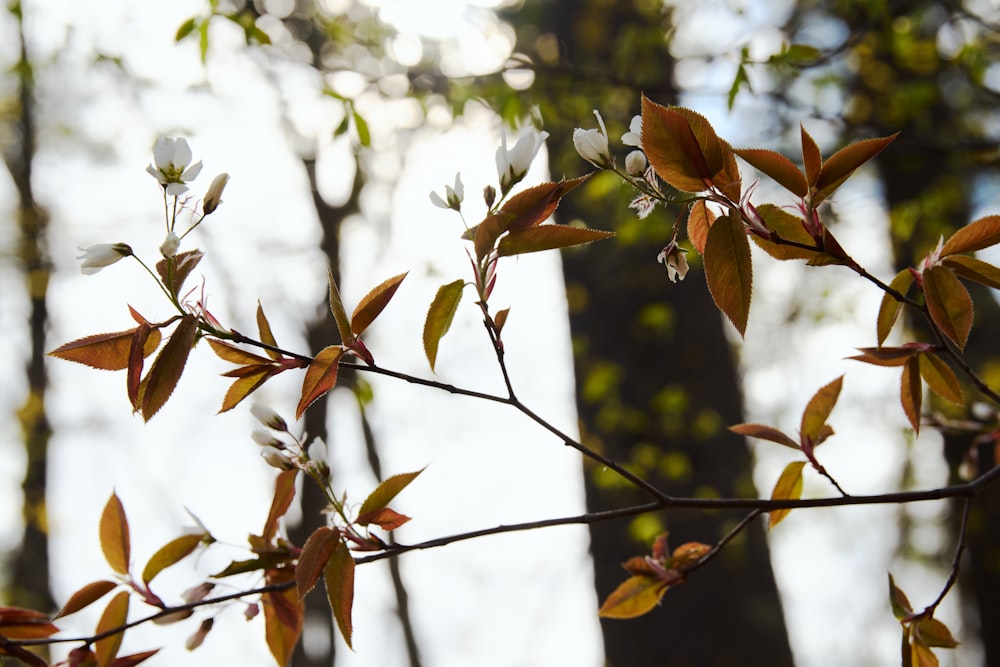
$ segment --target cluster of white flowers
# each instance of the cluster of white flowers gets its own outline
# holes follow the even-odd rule
[[[303,443],[289,432],[287,423],[275,410],[256,402],[251,408],[251,414],[267,429],[255,429],[251,435],[252,440],[261,447],[260,454],[267,464],[280,470],[300,469],[311,476],[325,480],[329,478],[330,470],[328,462],[326,443],[320,438],[313,438],[308,448],[304,448]],[[285,442],[279,434],[292,438],[292,443]]]

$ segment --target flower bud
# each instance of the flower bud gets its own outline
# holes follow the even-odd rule
[[[297,468],[286,453],[274,447],[266,447],[261,450],[261,455],[267,464],[282,471],[287,471]]]
[[[215,211],[222,202],[221,195],[229,180],[229,174],[224,172],[217,175],[210,185],[203,201],[203,211],[206,216]]]
[[[251,414],[261,423],[265,426],[274,430],[282,432],[287,432],[288,428],[286,422],[278,413],[271,408],[260,403],[254,403],[250,409]]]
[[[625,164],[627,173],[634,177],[640,177],[644,174],[647,164],[646,156],[644,154],[641,150],[636,150],[629,153],[626,157]]]
[[[573,134],[573,143],[579,155],[601,169],[606,169],[614,167],[614,159],[610,150],[606,128],[603,119],[598,111],[594,110],[600,129],[591,129],[587,130],[576,128]]]
[[[103,268],[119,261],[125,257],[132,256],[133,252],[130,246],[124,243],[103,243],[92,245],[86,248],[78,248],[84,253],[76,258],[81,261],[81,272],[85,275],[91,275],[98,272]]]
[[[159,249],[164,258],[169,258],[175,256],[179,247],[180,239],[177,234],[171,231],[167,233],[166,237]]]
[[[494,202],[496,197],[496,189],[491,185],[487,185],[483,191],[483,197],[487,207],[492,208]]]

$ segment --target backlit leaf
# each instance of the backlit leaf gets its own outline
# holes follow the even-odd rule
[[[933,266],[923,271],[923,289],[926,303],[930,316],[940,330],[961,349],[964,349],[973,321],[973,305],[971,297],[966,289],[951,270],[943,266]]]
[[[40,639],[50,636],[60,630],[52,623],[48,614],[38,611],[16,607],[0,607],[0,637],[15,640],[23,640]]]
[[[432,371],[435,367],[440,339],[448,332],[460,301],[465,282],[460,279],[444,285],[439,288],[428,310],[423,329],[423,342],[425,353]]]
[[[788,447],[795,449],[801,448],[798,443],[784,433],[777,429],[769,426],[753,423],[743,423],[728,427],[730,431],[744,436],[767,440]]]
[[[860,361],[875,365],[887,367],[896,367],[905,365],[910,358],[920,353],[920,349],[913,347],[879,347],[875,348],[858,348],[862,354],[849,357],[851,359]]]
[[[358,135],[361,146],[366,147],[370,147],[371,141],[371,136],[369,127],[367,121],[358,113],[352,109],[352,116]]]
[[[815,188],[820,192],[823,198],[828,197],[848,177],[859,167],[874,157],[888,146],[898,136],[898,132],[890,136],[861,140],[845,146],[830,156],[823,162],[820,174],[815,184]]]
[[[324,579],[328,599],[342,637],[349,648],[352,647],[352,612],[354,592],[354,583],[355,563],[344,541],[339,541],[336,546],[324,569]]]
[[[697,542],[688,542],[676,548],[673,552],[671,557],[672,561],[672,568],[679,570],[684,570],[694,565],[703,557],[711,551],[712,547],[706,544]]]
[[[387,305],[408,273],[402,273],[386,280],[372,290],[361,300],[351,316],[351,331],[356,337],[367,329]]]
[[[919,356],[919,368],[921,377],[931,390],[943,398],[958,405],[965,404],[960,384],[954,372],[940,357],[933,353],[924,353]]]
[[[947,267],[953,270],[958,276],[987,286],[996,289],[1000,289],[1000,268],[971,256],[961,255],[953,255],[944,258],[942,263]]]
[[[206,338],[209,345],[216,354],[222,359],[232,363],[241,365],[264,364],[270,364],[271,360],[270,358],[255,354],[237,347],[229,343],[217,340],[213,338]]]
[[[489,215],[480,223],[476,226],[474,236],[474,245],[477,262],[481,262],[494,248],[498,239],[506,231],[512,217],[504,213],[495,213]]]
[[[353,341],[353,337],[351,333],[351,326],[337,285],[333,275],[332,270],[328,269],[329,287],[329,300],[331,311],[334,317],[343,344],[348,345]]]
[[[704,200],[699,200],[692,205],[687,222],[687,232],[688,238],[699,254],[703,254],[709,230],[716,218],[715,214],[707,208]]]
[[[264,312],[260,302],[258,299],[258,306],[256,314],[256,318],[260,340],[262,342],[273,347],[277,347],[277,343],[273,334],[268,320]],[[266,352],[270,358],[277,359],[281,357],[281,353],[267,349]]]
[[[805,197],[808,193],[809,186],[804,175],[793,162],[783,155],[772,150],[760,149],[734,149],[735,153],[759,171],[768,176],[790,192],[800,197]]]
[[[536,226],[546,221],[556,209],[562,197],[589,178],[591,174],[567,181],[543,183],[518,193],[512,197],[503,205],[501,212],[510,216],[510,221],[506,228],[511,231],[524,229]]]
[[[156,655],[160,649],[154,649],[116,658],[112,664],[112,667],[133,667]]]
[[[300,400],[296,409],[296,419],[300,419],[308,406],[332,389],[336,383],[339,367],[339,362],[344,353],[344,347],[337,345],[333,345],[325,348],[315,355],[306,372],[303,382]]]
[[[124,331],[87,336],[67,343],[47,353],[51,356],[83,364],[99,370],[121,370],[128,367],[132,343],[136,329]],[[147,337],[143,348],[145,357],[155,351],[160,342],[160,333],[154,328]]]
[[[652,576],[638,575],[631,577],[618,586],[605,600],[599,610],[599,617],[606,618],[628,619],[644,615],[657,606],[668,588],[667,584],[660,579]]]
[[[945,624],[938,620],[933,618],[922,618],[917,624],[917,632],[926,645],[931,647],[952,648],[957,647],[959,643],[953,636]]]
[[[179,295],[185,281],[192,271],[197,267],[204,255],[200,250],[196,249],[180,253],[168,259],[161,259],[156,265],[156,269],[162,280],[172,294]]]
[[[141,384],[144,359],[158,346],[161,339],[161,335],[158,329],[152,329],[149,324],[143,323],[136,328],[131,343],[129,355],[127,378],[127,395],[134,412],[139,406],[139,389]]]
[[[116,573],[127,575],[129,570],[130,552],[130,539],[128,522],[122,504],[114,492],[105,505],[99,525],[100,544],[107,563]]]
[[[726,155],[732,153],[719,139],[706,119],[693,111],[679,107],[664,107],[642,96],[642,115],[643,121],[642,148],[658,175],[671,186],[686,192],[700,192],[707,189],[710,181],[726,167]]]
[[[509,307],[498,311],[493,318],[498,337],[502,331],[509,316]]]
[[[939,662],[937,658],[927,645],[916,638],[911,643],[911,663],[912,667],[939,667]]]
[[[230,386],[225,395],[219,413],[225,412],[232,409],[274,375],[281,371],[281,367],[274,366],[269,364],[263,365],[259,364],[251,366],[245,366],[230,372],[235,373],[236,381]]]
[[[991,215],[979,219],[957,230],[944,244],[941,250],[942,257],[966,252],[970,252],[986,248],[1000,243],[1000,215]]]
[[[379,484],[364,501],[357,513],[361,515],[386,507],[390,501],[424,471],[422,470],[394,475]]]
[[[304,616],[304,606],[298,596],[297,590],[293,587],[288,589],[267,592],[261,598],[263,613],[265,621],[265,639],[272,655],[280,666],[289,665],[295,648],[301,636]],[[266,584],[281,584],[292,580],[293,574],[286,568],[278,570],[268,570],[265,579]]]
[[[375,525],[387,531],[392,531],[409,522],[411,518],[387,507],[360,514],[356,520],[357,524],[362,526]]]
[[[175,564],[192,553],[202,541],[205,535],[198,533],[184,534],[172,540],[160,548],[150,559],[143,570],[142,577],[143,582],[148,584],[163,570]]]
[[[189,314],[182,317],[172,334],[155,359],[146,378],[146,386],[142,398],[142,416],[146,422],[161,408],[170,397],[180,378],[191,350],[195,342],[198,329],[198,321],[195,315]]]
[[[915,432],[919,434],[921,419],[922,397],[922,388],[918,358],[910,358],[903,368],[901,383],[901,402],[906,415]]]
[[[877,337],[878,345],[882,345],[888,336],[899,314],[902,303],[886,292],[882,298],[877,318]],[[905,268],[897,274],[888,286],[905,296],[913,282],[913,274]]]
[[[295,570],[296,588],[300,599],[305,597],[315,586],[334,550],[340,542],[340,533],[338,529],[325,526],[321,526],[310,535],[303,547]]]
[[[88,606],[102,597],[118,586],[117,582],[105,580],[99,580],[88,584],[73,593],[54,618],[58,618],[72,614]]]
[[[707,284],[713,299],[719,309],[730,319],[741,335],[744,335],[748,320],[752,289],[752,270],[749,244],[742,224],[736,217],[727,215],[716,220],[709,231],[704,253],[704,264]]]
[[[197,26],[200,17],[191,17],[182,23],[175,35],[175,41],[179,42],[192,33]]]
[[[806,406],[802,416],[800,431],[803,437],[807,437],[817,444],[821,432],[839,397],[844,377],[840,376],[817,391]]]
[[[806,461],[795,461],[786,465],[772,492],[771,500],[796,500],[800,498],[803,484],[802,471]],[[786,508],[769,511],[769,529],[772,529],[788,515],[791,510]]]
[[[802,219],[772,204],[763,204],[756,209],[769,229],[776,233],[782,240],[794,242],[811,246],[815,246],[816,242],[806,230]],[[774,258],[781,260],[804,259],[812,259],[817,256],[818,251],[775,242],[754,235],[752,239],[758,246]]]
[[[800,123],[800,132],[802,147],[803,163],[806,177],[810,188],[815,186],[819,178],[822,167],[822,159],[820,151],[815,141]]]
[[[121,626],[127,622],[127,617],[130,597],[128,591],[121,591],[110,601],[96,627],[96,633],[100,634]],[[98,667],[110,667],[118,653],[123,637],[123,632],[119,632],[94,642],[94,652]]]
[[[607,238],[613,237],[616,233],[556,224],[548,224],[517,231],[511,231],[500,240],[498,247],[499,256],[510,256],[561,248],[584,244]]]
[[[261,536],[265,542],[271,541],[277,533],[279,522],[289,508],[295,492],[295,480],[298,470],[281,471],[277,476],[275,483],[275,491],[267,519]]]

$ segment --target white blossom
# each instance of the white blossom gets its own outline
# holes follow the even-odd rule
[[[166,190],[166,194],[172,196],[179,196],[188,190],[187,184],[198,176],[202,168],[201,160],[191,165],[192,155],[191,149],[184,138],[171,138],[165,137],[158,140],[154,146],[154,162],[147,166],[147,170]]]
[[[167,233],[166,238],[159,248],[162,255],[166,258],[173,257],[177,252],[180,243],[180,239],[178,235],[172,231]]]
[[[459,211],[464,198],[464,187],[460,177],[460,174],[456,173],[454,187],[445,185],[445,197],[443,198],[436,192],[430,192],[430,199],[433,204],[441,208]]]
[[[223,172],[219,174],[214,178],[207,191],[203,201],[203,211],[206,216],[214,212],[222,202],[221,195],[230,178],[228,173]]]
[[[598,111],[594,110],[600,129],[591,129],[587,130],[576,128],[573,134],[573,143],[578,153],[584,158],[599,168],[605,169],[614,167],[614,159],[611,153],[606,129],[603,119]]]
[[[675,284],[678,280],[683,280],[689,270],[689,266],[686,257],[685,252],[673,242],[672,242],[662,250],[657,257],[657,261],[665,264],[668,272],[668,279]]]
[[[287,471],[296,468],[296,466],[287,453],[274,447],[269,446],[261,449],[261,455],[267,464],[282,471]]]
[[[508,149],[506,133],[501,132],[501,144],[496,153],[496,164],[502,193],[506,194],[511,187],[523,179],[545,140],[549,136],[548,132],[536,130],[533,126],[526,126],[520,132],[518,139],[513,148]]]
[[[95,274],[103,268],[111,265],[126,257],[133,255],[131,247],[123,243],[102,243],[92,245],[86,248],[77,248],[84,253],[75,258],[81,261],[81,272],[85,275]]]
[[[628,132],[624,133],[621,138],[623,144],[636,147],[641,147],[642,133],[642,119],[641,115],[636,115],[631,120]]]
[[[275,411],[270,407],[260,403],[254,403],[250,409],[251,414],[262,424],[267,427],[282,432],[287,431],[287,424],[283,418]]]

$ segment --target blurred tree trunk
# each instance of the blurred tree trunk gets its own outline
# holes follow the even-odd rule
[[[11,584],[8,588],[10,604],[41,610],[54,610],[54,603],[49,585],[49,547],[46,511],[47,457],[51,431],[46,412],[46,387],[45,348],[48,317],[46,299],[51,268],[47,246],[47,213],[34,198],[32,179],[36,132],[32,66],[25,46],[23,17],[18,6],[9,10],[17,23],[20,50],[18,63],[10,70],[17,80],[16,99],[8,106],[14,111],[5,119],[7,138],[2,155],[17,192],[17,222],[19,235],[16,252],[23,270],[25,296],[29,303],[29,348],[26,369],[27,395],[18,413],[26,456],[26,469],[22,485],[24,530],[20,545],[10,559]]]
[[[559,207],[560,222],[581,220],[592,227],[618,231],[618,239],[563,252],[577,384],[577,404],[585,444],[631,467],[670,495],[754,496],[751,457],[744,442],[724,428],[741,420],[741,398],[734,359],[724,333],[722,317],[713,305],[697,267],[685,283],[673,285],[655,258],[668,239],[677,210],[658,210],[642,222],[626,207],[633,193],[626,192],[609,206],[608,188],[618,188],[617,177],[597,176]],[[666,21],[659,3],[554,1],[531,3],[512,16],[520,40],[518,49],[533,57],[537,76],[530,93],[538,96],[549,137],[550,169],[554,177],[578,174],[587,167],[571,144],[573,126],[595,127],[593,108],[599,109],[608,123],[613,147],[638,108],[640,90],[662,103],[675,103]],[[792,659],[763,529],[756,522],[690,583],[668,592],[661,607],[640,619],[602,621],[607,664],[611,667],[745,665],[790,665]],[[734,514],[672,511],[636,519],[631,524],[603,523],[590,526],[597,592],[602,600],[627,576],[621,565],[630,557],[649,552],[652,536],[669,529],[673,547],[688,541],[716,542],[741,516]],[[647,499],[609,472],[586,466],[587,510],[598,511]]]

